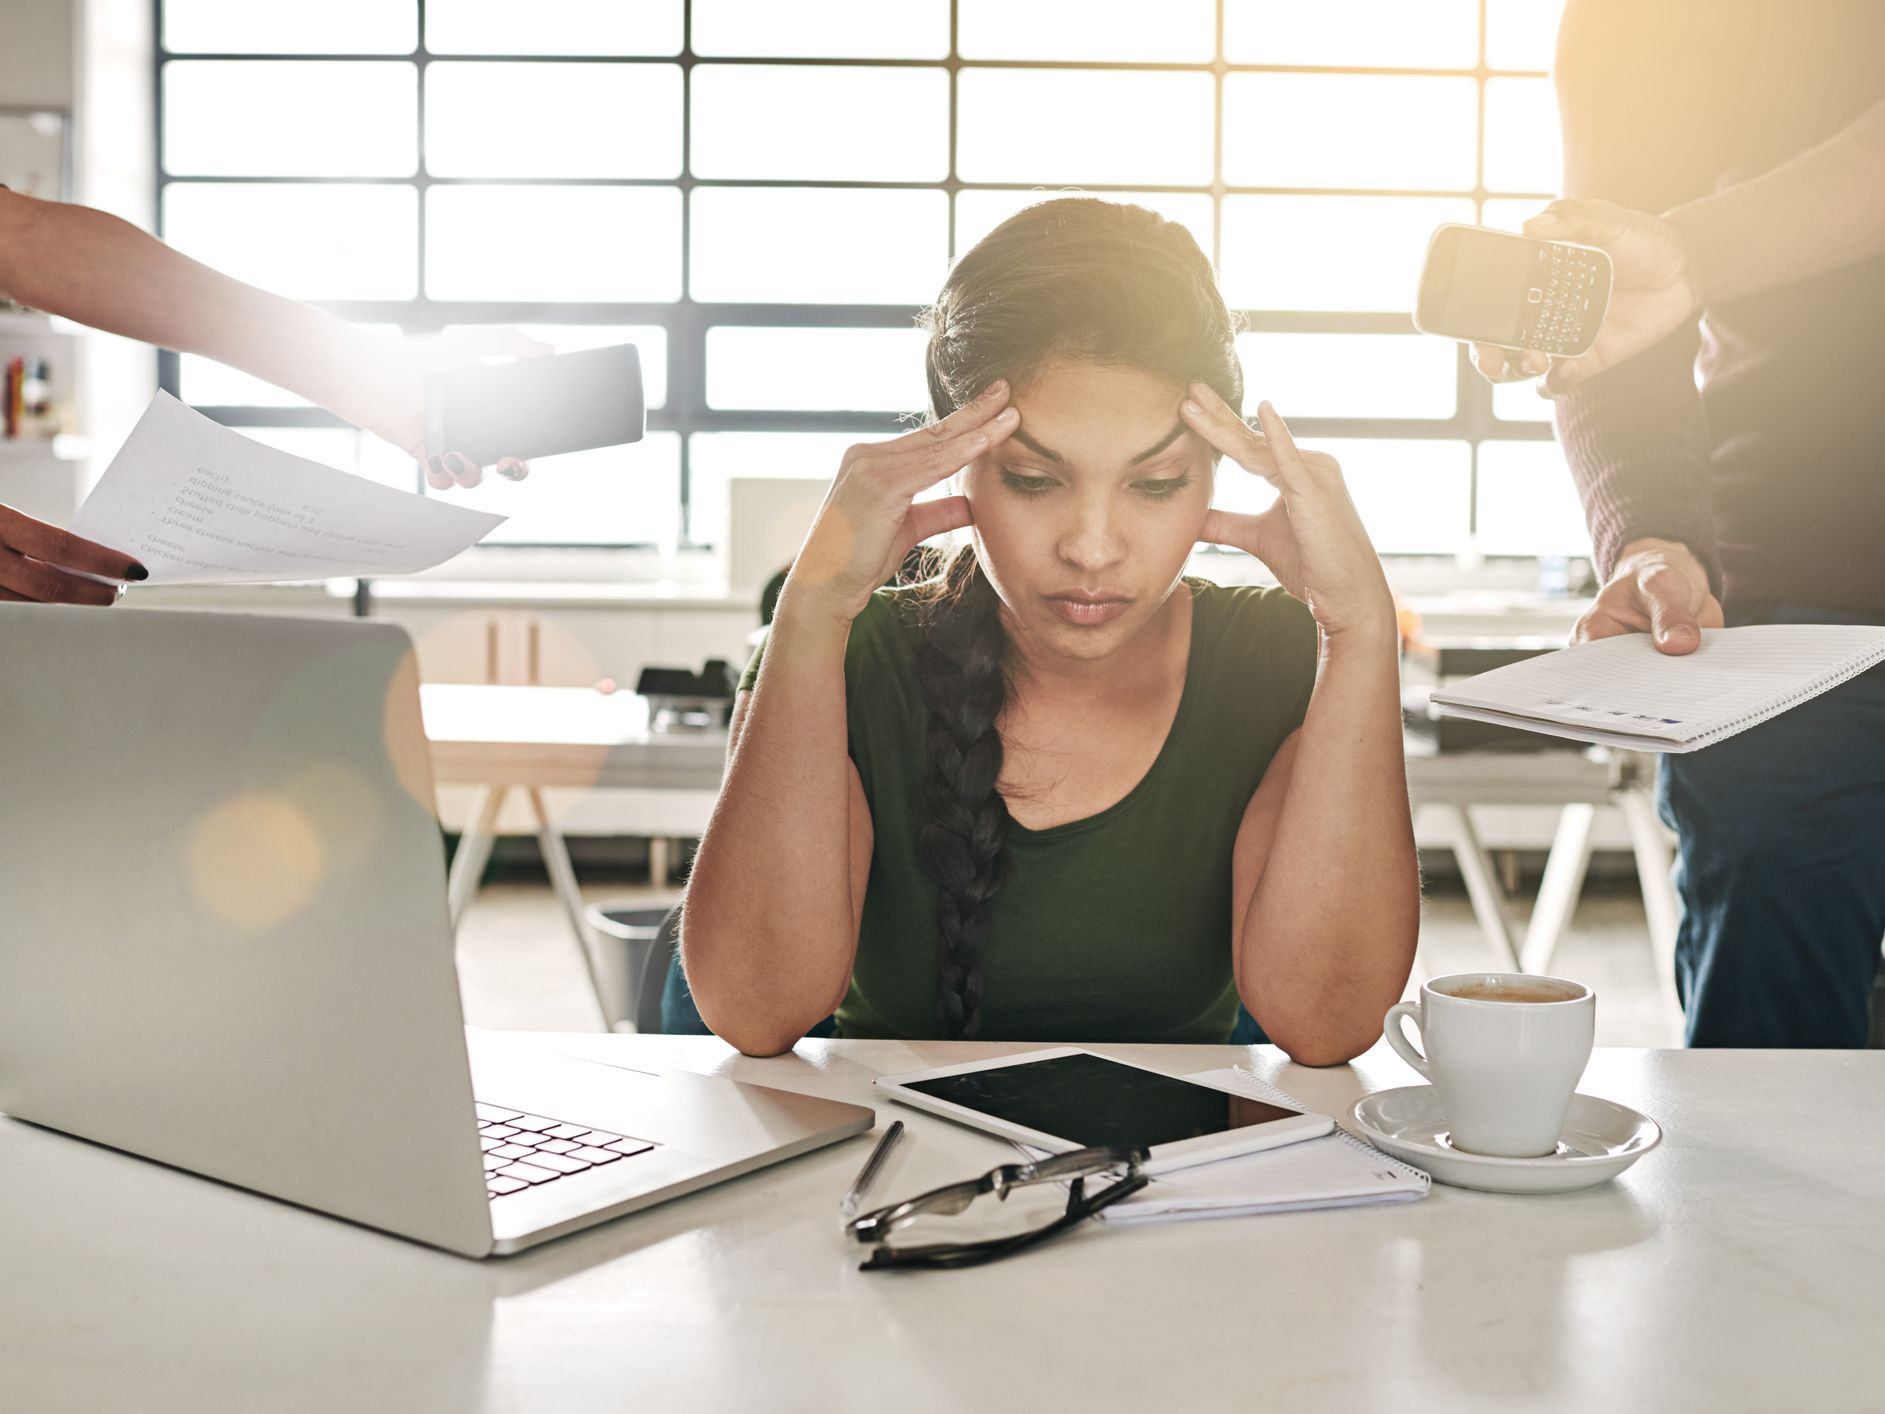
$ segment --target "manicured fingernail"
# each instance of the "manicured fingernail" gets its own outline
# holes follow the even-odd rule
[[[1010,423],[1018,420],[1019,412],[1010,406],[997,415],[993,421],[997,425]]]
[[[133,562],[127,571],[126,578],[132,581],[146,581],[149,577],[149,570],[139,562]]]
[[[1190,399],[1186,399],[1181,404],[1181,412],[1193,415],[1201,415],[1203,411],[1201,405]]]

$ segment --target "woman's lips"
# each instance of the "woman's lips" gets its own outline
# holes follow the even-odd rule
[[[1111,621],[1129,609],[1133,601],[1129,598],[1108,596],[1091,596],[1079,594],[1046,595],[1047,604],[1065,621],[1078,626],[1097,626]]]

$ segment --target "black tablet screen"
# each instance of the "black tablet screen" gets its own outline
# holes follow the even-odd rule
[[[1154,1146],[1293,1117],[1294,1111],[1086,1054],[1080,1054],[908,1083],[904,1087],[1059,1139],[1083,1145]]]

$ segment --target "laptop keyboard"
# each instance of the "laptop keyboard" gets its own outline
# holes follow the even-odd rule
[[[488,1194],[493,1198],[524,1191],[564,1177],[651,1151],[654,1142],[480,1102],[475,1104]]]

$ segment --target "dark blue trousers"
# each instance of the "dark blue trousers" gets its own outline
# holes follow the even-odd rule
[[[1867,1041],[1868,1007],[1885,939],[1885,666],[1712,747],[1663,757],[1659,803],[1663,818],[1680,836],[1676,881],[1683,908],[1676,951],[1676,971],[1689,1046],[1861,1048]],[[1730,613],[1729,622],[1881,622],[1800,605],[1774,605]]]

